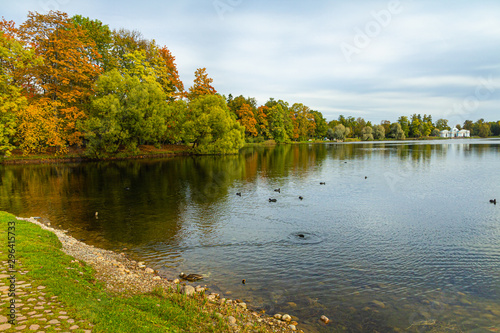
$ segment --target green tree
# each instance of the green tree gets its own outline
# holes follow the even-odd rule
[[[362,140],[365,141],[372,141],[374,140],[373,131],[372,127],[366,126],[362,129],[361,136],[362,134]]]
[[[436,137],[439,136],[440,132],[439,129],[435,128],[434,128],[431,133],[431,137],[432,136]]]
[[[420,117],[415,114],[412,117],[410,127],[410,137],[418,138],[422,136],[421,120],[418,118]]]
[[[490,122],[490,129],[493,136],[499,136],[500,134],[500,121],[496,121],[498,122]]]
[[[245,142],[244,128],[233,118],[224,98],[219,95],[202,95],[190,101],[188,108],[188,112],[184,126],[184,141],[188,142],[192,142],[196,152],[202,154],[233,154],[238,152],[243,146]]]
[[[352,128],[354,132],[353,135],[355,137],[362,138],[363,136],[363,130],[367,125],[366,121],[361,117],[358,117],[355,122],[353,128]]]
[[[381,125],[384,129],[384,132],[386,137],[390,134],[391,128],[391,122],[388,120],[383,120],[381,121]]]
[[[274,140],[278,143],[282,143],[289,142],[290,138],[287,133],[285,126],[285,120],[288,116],[286,112],[283,108],[283,103],[271,103],[272,107],[268,107],[267,113],[267,117],[269,126],[269,130],[270,134]]]
[[[314,118],[315,126],[314,136],[321,139],[326,137],[327,132],[328,128],[328,125],[325,118],[323,116],[321,112],[317,111],[311,111],[312,114]]]
[[[465,121],[463,125],[463,129],[469,130],[471,133],[472,134],[474,126],[474,124],[472,120],[465,120]]]
[[[84,123],[85,137],[88,142],[87,147],[89,155],[96,157],[116,153],[121,145],[134,152],[138,144],[149,143],[158,143],[164,139],[168,128],[167,120],[168,114],[166,95],[160,85],[155,81],[154,77],[143,77],[143,82],[136,76],[132,76],[126,73],[122,75],[117,69],[113,69],[99,78],[95,86],[96,95],[92,102],[92,106],[89,117]]]
[[[400,123],[399,122],[397,123],[393,123],[391,127],[391,137],[396,139],[397,140],[404,140],[406,137],[404,132],[402,128]]]
[[[448,130],[452,129],[448,126],[448,120],[446,119],[438,119],[436,122],[436,123],[435,127],[439,129],[440,131],[444,130]]]
[[[491,133],[490,128],[490,124],[485,122],[484,122],[478,125],[478,135],[483,138],[489,137]]]
[[[402,129],[405,136],[405,138],[409,136],[410,132],[410,123],[407,116],[402,116],[398,118],[398,122],[400,125],[401,129]],[[388,131],[385,133],[389,133],[389,131]]]
[[[351,131],[349,127],[345,127],[344,125],[340,124],[339,123],[333,130],[333,138],[340,141],[344,141],[348,136]]]
[[[376,125],[374,126],[373,127],[373,136],[375,140],[383,140],[385,137],[385,130],[384,126],[380,125]]]

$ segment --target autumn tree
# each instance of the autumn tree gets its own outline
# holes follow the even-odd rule
[[[94,53],[99,56],[91,60],[100,67],[105,72],[117,66],[111,54],[111,52],[113,45],[113,39],[112,32],[109,27],[109,26],[96,19],[93,20],[87,17],[84,17],[80,15],[76,15],[70,18],[74,25],[81,28],[86,33],[88,38],[93,41],[93,45],[88,43],[87,47],[95,46]]]
[[[301,103],[294,103],[290,109],[291,118],[293,119],[294,133],[293,139],[303,141],[314,135],[314,131],[316,127],[314,116],[311,112],[310,108]]]
[[[25,47],[23,43],[15,39],[16,29],[13,21],[2,20],[0,23],[0,155],[9,155],[14,148],[14,142],[18,124],[20,112],[25,110],[27,106],[27,99],[23,93],[19,75],[22,71],[34,65],[39,63],[32,50]]]
[[[208,75],[206,72],[206,68],[200,68],[195,71],[195,77],[193,86],[189,88],[189,92],[188,92],[187,96],[190,101],[195,99],[200,96],[207,95],[213,95],[217,93],[216,89],[212,85],[213,79],[208,77]]]
[[[255,113],[255,118],[257,122],[257,123],[256,127],[258,131],[258,134],[265,138],[270,138],[269,125],[268,117],[269,109],[267,106],[263,105],[258,107]]]
[[[185,91],[183,83],[180,79],[176,64],[175,63],[175,58],[167,47],[165,46],[158,49],[158,54],[162,61],[167,74],[165,82],[163,87],[170,96],[171,99],[179,99],[187,96]]]
[[[32,102],[26,107],[20,108],[17,116],[19,121],[16,135],[18,144],[24,154],[44,152],[48,146],[61,147],[65,145],[65,139],[61,134],[60,130],[62,119],[54,116],[54,111],[58,107],[54,105],[58,102],[47,98],[43,98]]]
[[[245,128],[245,132],[247,136],[254,136],[254,137],[258,135],[258,132],[256,128],[257,122],[251,107],[249,104],[244,103],[236,112],[236,114],[241,125]]]
[[[100,57],[97,53],[95,44],[82,27],[76,26],[65,13],[51,11],[47,14],[29,13],[28,18],[19,28],[19,34],[22,40],[34,49],[35,54],[43,59],[43,63],[34,66],[26,70],[24,84],[30,86],[35,98],[41,100],[40,105],[50,105],[54,108],[53,113],[54,122],[58,124],[58,131],[66,143],[70,145],[81,143],[82,134],[78,129],[78,123],[86,118],[85,110],[93,93],[92,85],[103,70],[93,61]]]

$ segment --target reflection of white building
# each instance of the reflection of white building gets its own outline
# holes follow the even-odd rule
[[[459,137],[463,138],[466,137],[470,137],[470,131],[465,129],[459,130],[457,128],[453,128],[453,129],[449,131],[447,130],[440,131],[439,137],[450,138],[455,138]]]

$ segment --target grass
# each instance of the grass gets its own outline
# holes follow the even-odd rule
[[[7,227],[9,221],[16,221],[15,233],[16,237],[16,260],[20,261],[24,270],[30,271],[22,278],[31,282],[33,286],[44,285],[47,296],[55,296],[66,305],[65,310],[69,315],[78,320],[82,319],[93,324],[92,332],[221,332],[228,331],[228,327],[225,321],[216,317],[214,311],[205,307],[206,299],[201,296],[195,297],[188,297],[170,290],[156,290],[151,294],[131,296],[123,294],[113,294],[107,291],[102,283],[96,281],[93,269],[84,263],[76,262],[72,258],[61,251],[61,244],[56,235],[33,224],[25,221],[17,221],[14,216],[4,212],[0,212],[0,238],[5,242],[2,249],[6,249],[7,241]],[[0,260],[7,260],[7,251],[2,251]]]

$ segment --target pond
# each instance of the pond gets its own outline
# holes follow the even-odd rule
[[[250,307],[269,313],[288,313],[299,318],[299,328],[309,332],[387,332],[500,331],[500,205],[490,204],[489,199],[500,199],[500,140],[467,140],[287,145],[246,148],[238,156],[185,156],[166,159],[27,166],[12,165],[0,166],[0,209],[22,217],[37,216],[89,244],[126,253],[173,278],[181,272],[204,274],[204,284],[228,298],[245,300]],[[324,314],[332,321],[326,326],[318,319]]]

